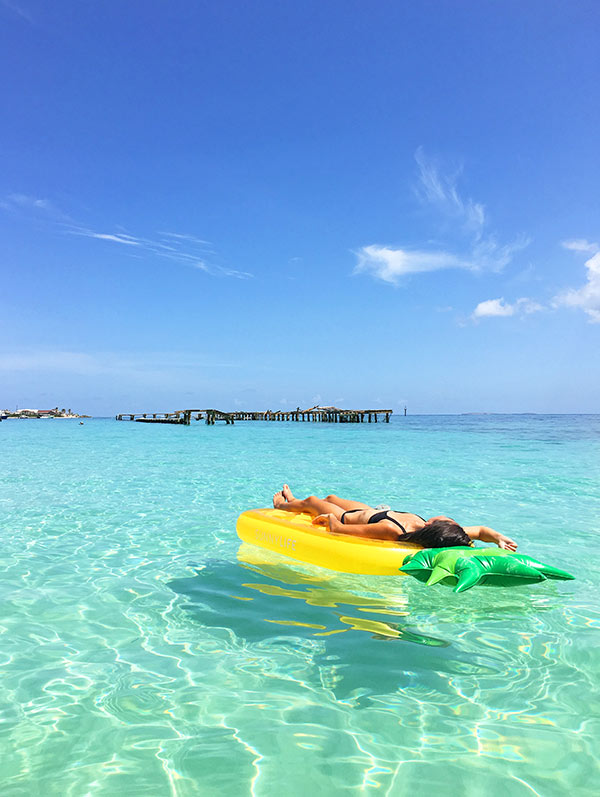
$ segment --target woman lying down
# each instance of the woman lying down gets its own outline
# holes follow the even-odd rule
[[[373,507],[361,502],[344,499],[332,494],[323,499],[311,495],[304,499],[296,499],[287,484],[273,496],[273,505],[275,509],[298,513],[309,513],[313,518],[313,524],[327,527],[331,532],[373,539],[409,542],[428,548],[434,548],[470,545],[473,539],[497,544],[500,548],[515,551],[518,545],[513,540],[486,526],[474,526],[462,527],[449,517],[438,516],[427,519],[411,512],[392,510],[386,507]]]

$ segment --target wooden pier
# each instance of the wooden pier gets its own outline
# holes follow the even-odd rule
[[[175,413],[121,413],[115,416],[115,420],[121,421],[125,420],[146,423],[179,424],[186,424],[185,417]]]
[[[156,413],[121,413],[116,415],[115,419],[119,421],[126,420],[147,423],[173,424],[190,425],[192,418],[199,421],[204,419],[207,425],[212,425],[218,420],[225,421],[226,424],[234,424],[233,414],[214,409],[187,409],[170,412]]]
[[[234,420],[248,420],[281,421],[306,422],[353,423],[372,422],[377,423],[380,415],[384,422],[388,422],[393,411],[389,409],[366,409],[362,410],[344,409],[331,406],[326,407],[320,406],[302,410],[298,408],[294,410],[283,410],[259,412],[253,412],[237,411],[233,413]]]
[[[338,423],[378,423],[381,416],[382,422],[388,423],[393,412],[391,409],[343,409],[331,406],[316,406],[302,411],[298,406],[296,410],[237,411],[227,412],[215,409],[189,409],[159,413],[120,413],[114,417],[119,421],[126,420],[147,423],[179,424],[190,425],[192,419],[199,421],[204,419],[206,424],[213,425],[218,421],[223,421],[228,425],[233,425],[235,421],[317,422]]]

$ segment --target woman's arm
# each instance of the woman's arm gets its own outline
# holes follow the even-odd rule
[[[371,524],[357,524],[353,523],[348,525],[342,523],[332,514],[317,515],[311,522],[316,525],[328,526],[330,531],[334,533],[373,539],[397,541],[399,536],[395,524],[388,520],[384,520]]]
[[[474,526],[472,527],[465,527],[465,531],[472,540],[480,540],[484,542],[491,542],[497,544],[500,548],[512,551],[516,551],[517,547],[517,543],[511,539],[503,535],[491,528],[483,526]]]

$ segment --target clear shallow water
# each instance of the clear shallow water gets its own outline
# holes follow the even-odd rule
[[[393,419],[390,425],[263,424],[175,427],[93,420],[4,421],[0,425],[0,794],[5,795],[302,795],[443,793],[447,795],[585,795],[597,792],[600,731],[600,566],[597,551],[600,522],[600,416],[423,416]],[[478,589],[456,597],[447,587],[427,588],[412,579],[340,575],[239,545],[234,522],[242,509],[265,504],[285,480],[300,494],[333,492],[428,514],[446,513],[467,524],[485,523],[516,537],[522,551],[571,571],[578,579],[511,589]]]

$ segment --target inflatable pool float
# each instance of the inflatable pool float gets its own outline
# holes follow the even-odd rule
[[[454,592],[463,592],[477,585],[500,586],[512,586],[536,583],[547,579],[570,580],[575,577],[565,571],[540,562],[526,555],[495,548],[447,547],[435,549],[424,549],[407,557],[400,571],[413,576],[429,585],[442,583],[454,586]]]
[[[238,517],[237,534],[243,542],[310,564],[345,573],[376,575],[410,575],[430,585],[440,583],[455,586],[454,592],[462,592],[476,585],[511,586],[535,583],[549,579],[567,580],[575,578],[565,571],[542,563],[526,555],[496,548],[454,547],[427,549],[409,543],[375,540],[332,533],[320,526],[313,525],[309,514],[294,514],[280,510],[264,508],[245,511]]]
[[[244,541],[303,562],[341,572],[356,574],[385,575],[399,575],[401,567],[407,556],[423,549],[419,546],[403,543],[368,539],[332,533],[320,526],[313,525],[309,514],[296,514],[274,509],[254,509],[243,512],[237,520],[237,534]]]

